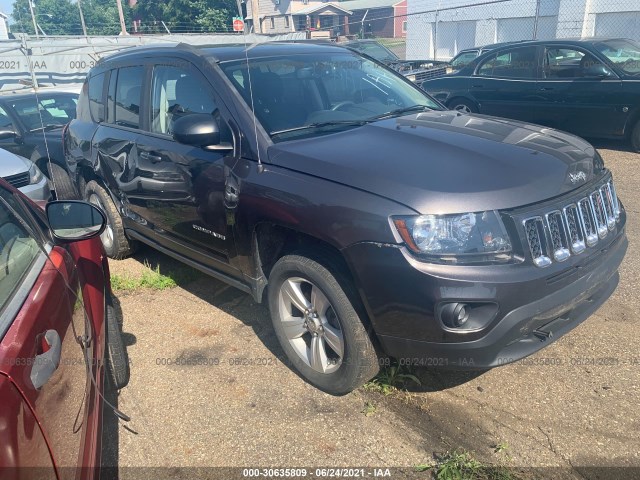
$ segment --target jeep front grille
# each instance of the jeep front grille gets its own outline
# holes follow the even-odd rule
[[[523,222],[527,243],[534,264],[539,267],[549,266],[553,261],[560,262],[567,260],[571,255],[576,255],[597,244],[600,239],[604,239],[615,226],[620,217],[620,208],[613,181],[609,181],[578,201],[550,211],[541,216],[526,218]]]

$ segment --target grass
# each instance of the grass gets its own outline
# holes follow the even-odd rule
[[[188,268],[180,269],[170,272],[166,275],[161,273],[159,265],[154,268],[145,260],[145,269],[141,276],[135,277],[127,275],[111,274],[111,280],[112,288],[116,291],[133,291],[144,288],[156,290],[165,290],[175,287],[181,283],[187,283],[196,279],[199,275],[198,271]]]
[[[395,364],[393,364],[382,369],[376,377],[367,383],[362,387],[366,390],[377,392],[387,396],[396,393],[401,389],[405,388],[408,384],[413,383],[417,385],[421,385],[420,381],[408,368]]]
[[[371,402],[366,402],[364,408],[362,412],[366,417],[373,416],[375,413],[377,408],[375,404]]]
[[[421,464],[415,467],[417,471],[422,472],[431,470],[437,480],[517,480],[521,478],[517,476],[506,467],[502,465],[484,464],[476,459],[468,452],[458,450],[453,452],[449,452],[436,458],[436,462]]]

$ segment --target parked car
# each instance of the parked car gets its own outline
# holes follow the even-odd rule
[[[451,72],[452,70],[446,61],[427,60],[402,60],[393,52],[385,46],[374,40],[356,40],[338,44],[369,56],[390,67],[400,73],[412,82],[421,82],[427,79],[441,76]]]
[[[287,357],[306,380],[331,394],[345,394],[378,372],[377,345],[390,356],[418,364],[463,368],[491,368],[533,354],[583,321],[611,295],[618,281],[618,269],[626,250],[625,211],[616,195],[612,177],[593,146],[572,135],[532,125],[449,111],[394,71],[354,51],[326,44],[266,44],[250,46],[146,47],[131,49],[102,60],[90,71],[78,105],[78,118],[71,122],[64,137],[67,159],[86,199],[104,208],[108,225],[101,238],[110,258],[124,258],[143,242],[268,303],[275,332]]]
[[[22,93],[11,93],[0,92],[0,148],[29,159],[47,176],[59,199],[72,199],[78,197],[66,166],[62,149],[62,129],[75,115],[78,95],[71,92],[42,89],[37,92],[29,91]]]
[[[640,152],[640,45],[630,40],[622,39],[594,39],[581,41],[561,40],[524,42],[499,48],[481,56],[458,72],[442,78],[423,82],[422,88],[449,107],[456,110],[505,117],[565,130],[585,137],[629,139],[634,149]]]
[[[14,187],[18,189],[33,200],[40,201],[48,201],[51,197],[51,192],[48,181],[36,164],[25,158],[14,154],[6,150],[0,149],[0,177]]]
[[[55,201],[47,204],[45,212],[19,192],[0,179],[0,426],[0,464],[3,478],[36,478],[40,479],[97,478],[100,464],[105,357],[110,370],[119,374],[107,377],[127,381],[128,364],[111,362],[114,353],[122,354],[124,350],[118,324],[118,312],[111,301],[108,263],[97,237],[105,226],[104,214],[93,205],[76,201]]]

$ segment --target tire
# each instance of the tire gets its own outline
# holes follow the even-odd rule
[[[475,103],[469,100],[462,98],[455,98],[449,102],[447,106],[450,110],[454,110],[463,113],[478,113],[479,109]]]
[[[281,346],[294,367],[304,379],[324,392],[334,395],[344,395],[359,387],[374,376],[379,370],[378,356],[363,322],[364,313],[359,314],[357,295],[351,281],[330,255],[309,255],[293,254],[282,257],[274,266],[269,276],[268,295],[270,312],[275,332]],[[306,301],[307,313],[294,307],[288,292],[293,292],[300,306],[302,301]],[[320,352],[315,357],[312,352]]]
[[[111,387],[117,390],[124,388],[129,383],[130,377],[130,371],[128,355],[122,338],[121,323],[118,318],[117,312],[112,303],[109,301],[106,308],[106,352],[107,368]]]
[[[54,188],[57,200],[72,200],[79,199],[78,193],[69,175],[65,169],[56,163],[51,162],[47,162],[47,169],[49,173],[48,176],[51,182],[50,186]]]
[[[100,236],[104,248],[107,255],[113,259],[122,259],[132,254],[137,248],[137,242],[128,239],[125,233],[122,219],[113,201],[107,191],[99,184],[93,180],[87,183],[85,190],[85,199],[103,210],[107,220],[107,225],[104,232]]]
[[[630,140],[633,151],[638,152],[640,153],[640,120],[638,120],[633,128],[631,132]]]

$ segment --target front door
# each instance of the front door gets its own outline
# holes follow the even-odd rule
[[[147,170],[146,176],[154,179],[154,183],[142,183],[148,218],[157,230],[171,239],[199,248],[227,259],[232,241],[232,234],[227,222],[225,199],[229,170],[228,165],[233,165],[233,136],[225,121],[220,117],[211,85],[195,67],[183,67],[158,65],[153,68],[150,92],[150,109],[148,133],[140,135],[137,141],[138,166],[142,171]],[[220,126],[222,142],[228,144],[229,149],[213,150],[181,144],[172,139],[172,126],[179,118],[193,114],[210,114],[216,117]]]

